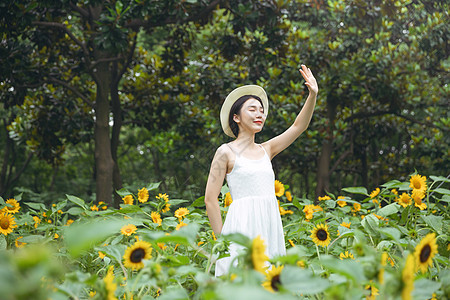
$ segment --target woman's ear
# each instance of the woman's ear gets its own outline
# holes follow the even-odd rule
[[[233,117],[233,121],[237,123],[239,123],[240,122],[239,117],[237,114],[234,114]]]

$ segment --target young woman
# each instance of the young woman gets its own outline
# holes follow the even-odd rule
[[[266,93],[261,87],[254,85],[246,85],[233,90],[224,101],[220,114],[221,124],[225,133],[236,140],[220,146],[217,150],[212,162],[205,192],[205,201],[207,212],[212,228],[216,235],[222,234],[241,233],[252,239],[258,236],[264,240],[268,257],[272,258],[286,253],[283,229],[279,212],[274,185],[275,178],[271,162],[274,157],[286,148],[305,131],[309,124],[314,110],[318,88],[317,83],[310,69],[302,65],[300,71],[309,90],[309,95],[302,109],[293,124],[283,133],[261,144],[255,144],[255,134],[261,131],[267,116],[269,106]],[[232,243],[229,248],[230,256],[220,259],[216,262],[215,276],[219,276],[227,273],[232,262],[237,265],[236,257],[240,247]],[[218,198],[225,177],[226,177],[231,196],[233,201],[229,208],[224,225],[221,217]]]

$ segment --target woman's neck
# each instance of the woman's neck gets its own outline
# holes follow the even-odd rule
[[[240,132],[238,136],[233,143],[235,143],[240,149],[244,149],[249,147],[253,147],[255,143],[255,134],[251,134],[244,132]]]

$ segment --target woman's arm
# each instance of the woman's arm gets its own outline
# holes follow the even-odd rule
[[[226,146],[223,145],[218,148],[212,161],[205,192],[205,201],[207,213],[212,228],[215,234],[218,235],[222,232],[222,219],[218,199],[219,194],[221,190],[226,173],[228,159]]]
[[[286,131],[264,143],[263,144],[269,152],[271,157],[272,158],[289,146],[292,143],[306,130],[311,120],[315,105],[318,91],[318,86],[316,80],[313,75],[310,69],[303,65],[302,64],[302,69],[299,70],[306,82],[305,83],[309,90],[309,94],[307,99],[302,109],[296,118],[293,124]]]

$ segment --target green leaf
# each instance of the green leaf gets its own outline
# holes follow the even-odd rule
[[[122,244],[119,244],[115,245],[110,245],[97,249],[105,253],[109,256],[114,258],[118,263],[122,262],[122,259],[124,254],[127,247],[128,246],[126,246]]]
[[[397,188],[403,183],[397,180],[393,180],[391,181],[390,181],[380,186],[387,188],[388,189]]]
[[[73,207],[71,208],[66,212],[72,215],[78,215],[84,212],[85,210],[79,207]]]
[[[368,193],[366,188],[364,187],[347,187],[349,188],[344,188],[341,190],[349,193],[358,194],[362,194],[368,196]]]
[[[177,286],[168,286],[163,294],[159,297],[157,298],[160,300],[174,300],[185,299],[189,299],[189,295],[187,294],[186,290],[181,287]]]
[[[436,188],[438,189],[434,189],[433,192],[436,192],[441,194],[450,195],[450,190],[443,188]]]
[[[65,238],[64,240],[71,255],[75,257],[79,256],[84,251],[90,249],[108,237],[114,234],[119,234],[121,228],[129,222],[123,219],[113,218],[115,219],[100,220],[96,219],[89,222],[74,224],[65,228],[63,235]]]
[[[216,295],[208,299],[213,299],[228,300],[226,299],[241,300],[255,299],[262,300],[276,300],[281,299],[286,300],[293,299],[287,295],[280,295],[267,291],[261,287],[249,284],[245,285],[242,285],[226,283],[220,285],[216,291]]]
[[[140,207],[136,205],[122,204],[120,205],[121,209],[117,210],[116,210],[110,214],[120,213],[127,214],[125,213],[130,213],[141,212],[142,211],[141,207]]]
[[[280,278],[282,286],[293,293],[298,294],[310,295],[315,294],[322,292],[327,289],[330,284],[328,280],[319,277],[313,276],[312,272],[309,270],[291,266],[288,265],[284,267],[281,273]]]
[[[438,282],[430,280],[425,278],[422,278],[415,281],[414,282],[414,289],[412,293],[412,296],[416,299],[428,299],[432,298],[433,293],[435,293],[441,286],[441,282]]]
[[[83,208],[83,209],[88,210],[88,208],[86,204],[85,205],[85,201],[75,196],[70,195],[66,194],[67,199],[72,202],[78,205]]]
[[[131,191],[130,193],[128,189],[124,188],[121,189],[116,191],[117,194],[123,198],[124,197],[128,195],[132,195]]]
[[[169,203],[172,205],[177,205],[183,203],[189,202],[188,200],[178,199],[171,199],[170,201],[169,199]]]
[[[450,182],[450,179],[447,178],[442,176],[436,176],[430,175],[429,178],[436,182]]]
[[[421,215],[422,218],[427,224],[428,225],[436,231],[437,233],[442,234],[442,229],[443,225],[442,222],[443,218],[442,216],[426,215]]]
[[[248,237],[245,235],[238,233],[235,233],[231,234],[223,235],[224,238],[232,241],[236,243],[245,247],[250,247],[252,242],[252,240]]]
[[[41,210],[45,211],[47,210],[44,204],[40,203],[30,202],[24,202],[24,204],[25,204],[31,208],[35,209],[36,210]]]
[[[191,206],[196,207],[204,207],[205,205],[204,198],[206,197],[202,196],[198,198],[191,204]]]
[[[366,216],[361,222],[361,224],[364,228],[369,234],[376,235],[378,231],[377,231],[379,223],[379,221],[374,215],[370,214],[371,215],[366,215]]]
[[[386,227],[384,228],[378,228],[378,231],[388,237],[397,242],[399,242],[400,236],[401,238],[401,233],[398,229],[390,227]]]
[[[399,210],[399,205],[396,203],[392,203],[378,210],[377,214],[383,217],[386,217],[393,214],[397,213]]]
[[[46,240],[46,238],[44,236],[40,235],[31,235],[23,237],[20,241],[26,243],[40,243]]]
[[[324,256],[320,259],[323,266],[334,273],[342,275],[354,281],[355,283],[360,284],[366,280],[362,264],[353,260],[341,260],[331,256]]]
[[[157,189],[159,187],[161,182],[156,182],[158,183],[150,183],[146,188],[150,191]]]

